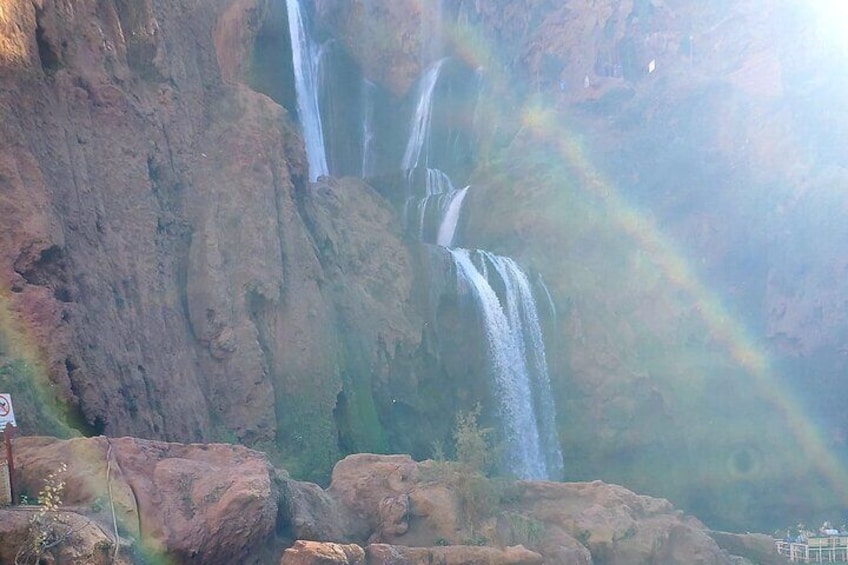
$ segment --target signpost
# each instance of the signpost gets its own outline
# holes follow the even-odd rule
[[[5,448],[5,461],[0,466],[0,505],[11,504],[15,502],[15,495],[13,483],[14,467],[11,442],[16,428],[14,412],[12,404],[11,395],[6,393],[0,393],[0,428],[3,432]]]

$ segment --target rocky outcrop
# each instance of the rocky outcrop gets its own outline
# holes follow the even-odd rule
[[[30,507],[19,507],[14,509],[0,509],[0,563],[4,564],[49,562],[58,565],[103,565],[107,563],[118,565],[130,565],[134,563],[125,545],[115,552],[114,536],[103,526],[81,514],[69,511],[59,511],[51,515],[44,521],[35,521],[41,509]],[[43,553],[35,549],[40,534],[46,535],[42,540],[53,546]]]
[[[785,565],[786,557],[778,553],[774,540],[771,536],[750,533],[740,534],[711,531],[710,536],[727,552],[759,565]]]
[[[267,543],[274,530],[277,516],[278,498],[270,467],[264,455],[243,447],[222,444],[187,445],[126,438],[100,438],[59,441],[51,438],[20,438],[14,442],[14,454],[19,474],[16,483],[18,491],[28,493],[30,500],[37,497],[47,476],[58,471],[61,464],[67,465],[67,470],[56,475],[65,485],[60,499],[65,507],[78,508],[102,525],[111,524],[113,510],[122,532],[126,532],[148,551],[165,552],[180,562],[198,560],[205,563],[224,562],[241,562]]]
[[[323,542],[313,542],[297,541],[294,546],[284,552],[280,565],[425,565],[436,563],[447,565],[543,565],[542,556],[519,546],[501,549],[488,547],[464,546],[456,546],[421,548],[382,544],[372,544],[367,546],[365,550],[356,545],[345,545]]]
[[[435,52],[423,58],[420,54],[427,52],[426,45],[429,40],[437,50],[440,39],[439,28],[444,24],[439,21],[442,15],[435,7],[417,3],[411,0],[402,0],[391,2],[369,2],[342,0],[316,0],[315,5],[319,21],[344,42],[345,49],[361,66],[365,75],[371,80],[383,86],[397,96],[405,94],[421,72],[423,67],[435,60],[439,53]]]
[[[478,557],[485,563],[537,563],[534,551],[548,562],[575,564],[597,562],[630,563],[729,563],[729,558],[710,537],[701,523],[676,511],[668,501],[637,495],[625,488],[600,482],[582,483],[520,482],[507,484],[486,480],[435,462],[416,463],[406,456],[380,456],[360,454],[347,457],[336,466],[328,493],[349,508],[355,516],[356,538],[370,540],[368,555],[388,555],[397,549],[371,549],[378,543],[400,546],[425,547],[437,543],[452,545],[483,543],[503,548],[521,544],[528,549],[513,549],[500,556]],[[436,555],[438,551],[407,552],[409,563],[417,563],[420,555]],[[463,557],[454,557],[459,564],[471,554],[466,549]]]
[[[280,561],[280,565],[365,565],[365,551],[356,544],[339,544],[328,542],[315,542],[298,540],[291,548],[286,549]]]
[[[372,565],[424,565],[432,563],[438,563],[446,565],[462,565],[479,563],[489,565],[540,565],[544,563],[542,556],[520,546],[503,548],[464,546],[453,546],[429,548],[417,548],[379,544],[370,544],[366,550],[367,564]]]
[[[495,565],[589,565],[593,563],[728,564],[731,558],[715,543],[701,523],[675,510],[667,501],[638,495],[620,486],[599,483],[508,482],[487,479],[448,462],[415,462],[406,455],[358,455],[346,457],[334,468],[332,485],[326,491],[314,484],[295,481],[271,467],[263,454],[243,447],[220,444],[177,444],[127,438],[55,439],[24,436],[14,441],[18,491],[33,499],[53,474],[65,484],[59,489],[61,519],[58,524],[82,526],[49,550],[56,562],[101,563],[100,558],[115,551],[115,523],[120,533],[118,555],[127,559],[135,550],[179,563],[280,563],[286,565],[422,565],[429,563]],[[3,534],[0,563],[6,563],[27,537],[31,512],[20,508],[0,509],[0,530]],[[735,541],[735,547],[752,554],[755,541]],[[50,520],[60,516],[50,509]]]

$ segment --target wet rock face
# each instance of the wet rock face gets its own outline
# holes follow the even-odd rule
[[[319,23],[344,43],[345,48],[359,64],[367,78],[381,85],[397,96],[405,94],[427,64],[435,60],[433,56],[426,56],[426,50],[422,49],[436,30],[427,28],[428,23],[434,26],[438,14],[430,13],[432,5],[411,0],[402,0],[391,2],[372,2],[357,0],[317,0],[314,4]]]
[[[358,400],[370,407],[362,418],[377,426],[350,446],[362,448],[379,433],[368,381],[373,370],[385,386],[396,351],[414,351],[414,311],[396,307],[409,302],[411,268],[391,213],[360,185],[344,191],[348,201],[340,208],[306,185],[306,157],[285,109],[237,82],[247,74],[246,58],[268,7],[266,1],[221,1],[200,8],[181,2],[84,2],[76,4],[13,2],[3,11],[0,24],[11,31],[1,55],[0,207],[6,220],[0,241],[0,282],[17,327],[4,327],[16,348],[2,353],[44,363],[59,398],[85,432],[190,440],[232,436],[244,442],[270,442],[311,462],[299,473],[326,473],[339,454],[333,412],[346,379],[362,385]],[[339,247],[331,252],[315,246],[316,239]],[[322,455],[304,453],[304,444]]]

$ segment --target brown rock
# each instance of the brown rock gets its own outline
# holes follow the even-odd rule
[[[719,545],[723,549],[732,555],[748,559],[749,561],[758,565],[785,565],[786,557],[779,554],[772,536],[751,533],[745,534],[711,531],[710,535]]]
[[[207,563],[239,562],[262,546],[274,530],[277,511],[276,493],[272,491],[270,467],[263,454],[238,446],[220,444],[200,445],[185,445],[127,438],[111,439],[103,438],[60,440],[24,437],[16,440],[14,446],[20,488],[34,495],[40,490],[44,477],[64,462],[67,466],[65,490],[62,497],[64,504],[89,507],[88,511],[105,523],[112,523],[108,508],[112,502],[123,524],[153,549],[162,551],[181,560],[195,559]],[[110,485],[106,480],[106,456],[111,446]]]
[[[355,533],[361,538],[370,535],[390,545],[371,544],[373,554],[386,559],[397,552],[390,546],[427,547],[439,541],[455,544],[471,539],[500,547],[522,545],[551,562],[572,565],[586,565],[594,561],[606,562],[671,564],[680,563],[727,564],[728,559],[700,522],[675,510],[668,501],[636,494],[626,488],[597,481],[590,483],[520,482],[507,486],[477,476],[472,486],[462,482],[471,478],[448,466],[440,472],[429,462],[417,465],[407,457],[360,454],[347,457],[336,466],[328,493],[349,508],[363,525]],[[405,559],[417,559],[422,555],[442,555],[437,548],[430,548],[434,553],[407,553]],[[497,560],[507,558],[495,553],[473,553]],[[485,504],[465,498],[474,495],[489,502]]]
[[[316,5],[319,18],[334,30],[335,35],[344,41],[345,47],[362,67],[365,75],[371,80],[382,85],[397,96],[403,96],[422,70],[421,49],[428,39],[425,25],[433,21],[434,13],[428,14],[427,5],[417,3],[413,0],[396,0],[388,2],[365,2],[345,0],[319,0]],[[428,65],[432,60],[423,62]]]
[[[377,533],[378,539],[384,539],[389,536],[405,534],[409,527],[408,520],[410,508],[410,497],[406,494],[402,494],[394,497],[387,497],[380,501],[379,505],[380,525],[379,529]]]
[[[708,534],[703,524],[676,511],[668,501],[636,494],[623,487],[595,481],[590,483],[570,483],[526,482],[520,505],[523,511],[545,525],[550,524],[561,528],[588,548],[595,560],[627,563],[700,563],[721,564],[728,563],[728,558]],[[541,539],[541,545],[550,544],[552,540]]]
[[[280,508],[278,518],[278,533],[285,538],[288,543],[299,540],[347,542],[354,539],[350,532],[355,529],[350,525],[355,522],[348,509],[314,483],[293,480],[287,477],[278,477],[280,493]]]
[[[381,501],[402,494],[407,494],[414,487],[417,474],[417,465],[408,455],[389,455],[355,454],[347,457],[337,463],[333,470],[331,483],[328,492],[352,511],[357,521],[355,532],[358,539],[368,539],[379,527],[381,522],[379,509]]]
[[[6,564],[21,563],[52,563],[56,565],[128,565],[134,562],[124,547],[115,555],[114,539],[111,532],[85,516],[73,512],[63,511],[48,513],[40,526],[33,526],[33,519],[40,510],[40,507],[15,507],[0,509],[0,563]],[[29,550],[34,536],[41,532],[62,540],[42,553]]]
[[[280,561],[280,565],[364,565],[365,552],[360,546],[351,544],[347,545],[327,542],[318,542],[297,540],[292,548],[286,549]]]
[[[502,549],[488,547],[466,546],[452,546],[419,548],[380,544],[372,544],[366,547],[366,553],[369,565],[428,565],[434,563],[438,563],[442,565],[541,565],[544,561],[542,556],[521,546],[509,547]]]

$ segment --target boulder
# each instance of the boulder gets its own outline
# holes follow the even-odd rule
[[[353,534],[360,539],[367,539],[381,527],[380,505],[386,499],[409,493],[416,484],[418,465],[407,455],[391,455],[353,454],[337,463],[333,470],[331,483],[327,493],[349,508],[356,520]]]
[[[38,517],[42,511],[41,507],[31,506],[0,508],[0,564],[23,563],[51,563],[55,565],[104,565],[108,563],[116,565],[128,565],[133,563],[124,547],[116,554],[114,536],[111,532],[107,532],[97,523],[78,513],[66,511],[49,512]],[[42,551],[37,550],[38,545],[32,543],[41,535],[51,544],[58,539],[62,541]],[[119,539],[118,543],[124,546],[124,540]]]
[[[313,483],[294,480],[282,475],[277,480],[280,496],[277,532],[289,544],[296,540],[348,542],[354,539],[349,532],[354,521],[349,510],[317,485]]]
[[[782,565],[786,563],[786,557],[779,554],[773,538],[767,535],[750,533],[740,534],[725,532],[711,531],[710,535],[719,545],[723,549],[735,556],[746,559],[759,565]]]
[[[502,555],[497,548],[520,546],[528,550],[520,555],[541,555],[548,563],[587,565],[593,562],[674,564],[680,563],[727,564],[730,559],[709,535],[703,524],[677,510],[666,500],[636,494],[626,488],[597,481],[589,483],[566,483],[518,481],[513,483],[491,480],[448,465],[441,468],[434,462],[416,463],[406,456],[360,454],[347,457],[336,465],[329,494],[350,510],[360,523],[359,537],[370,536],[371,545],[365,550],[372,563],[425,563],[428,558],[448,559],[448,563],[512,563],[508,553]],[[489,546],[478,551],[427,547],[441,543],[465,547],[481,544]],[[470,551],[478,561],[461,561],[467,557]],[[387,560],[396,554],[407,561]],[[395,547],[417,548],[400,550]]]
[[[522,482],[523,493],[517,505],[528,516],[542,524],[541,546],[550,545],[552,540],[546,538],[548,526],[554,526],[553,531],[563,531],[589,549],[594,560],[604,562],[627,563],[687,563],[722,564],[729,563],[727,556],[709,535],[704,525],[695,519],[675,510],[667,500],[639,495],[621,486],[594,481],[586,483]]]
[[[125,528],[140,537],[151,550],[169,555],[179,561],[193,560],[206,563],[240,562],[266,543],[276,527],[277,495],[272,485],[270,465],[263,454],[241,446],[222,444],[180,444],[130,438],[80,438],[69,440],[24,437],[15,439],[16,483],[21,491],[36,497],[49,473],[58,469],[64,463],[68,469],[61,475],[66,484],[61,497],[63,504],[85,507],[87,512],[111,524],[110,508],[114,504],[116,514]]]
[[[427,565],[435,563],[442,565],[541,565],[544,561],[541,555],[527,549],[522,546],[508,547],[503,549],[491,547],[469,546],[446,546],[421,548],[389,545],[383,544],[371,544],[366,549],[367,565]]]
[[[344,544],[298,540],[293,547],[286,549],[280,561],[280,565],[364,565],[365,552],[360,546],[353,544]]]

